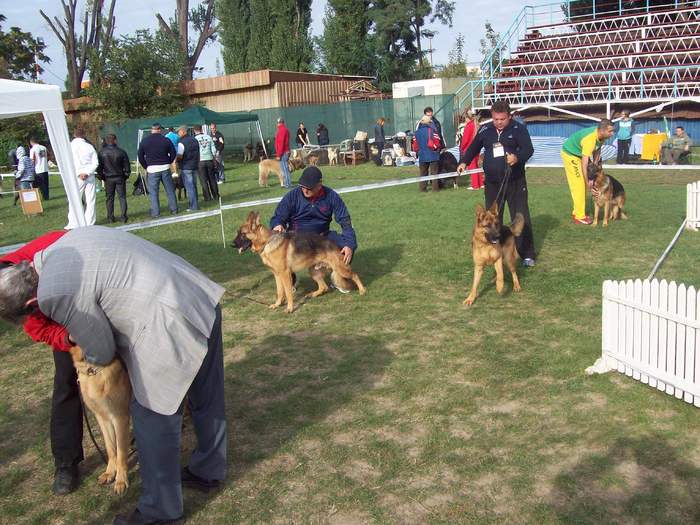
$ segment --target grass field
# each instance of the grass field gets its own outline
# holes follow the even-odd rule
[[[600,354],[600,304],[603,279],[645,278],[685,216],[685,184],[698,176],[689,172],[620,172],[619,177],[627,189],[629,220],[598,229],[570,224],[570,197],[560,170],[532,170],[528,174],[538,265],[533,270],[519,270],[524,291],[497,296],[488,270],[477,301],[470,310],[462,306],[472,274],[469,240],[474,219],[473,209],[483,194],[462,189],[422,194],[412,185],[345,195],[361,245],[353,265],[368,287],[368,295],[333,293],[301,303],[294,315],[269,310],[263,305],[274,300],[274,280],[255,254],[240,255],[221,246],[218,217],[142,231],[141,235],[185,257],[227,288],[224,300],[224,334],[230,465],[226,488],[208,497],[184,492],[188,523],[539,523],[695,523],[700,522],[700,422],[698,409],[616,373],[588,378],[583,372]],[[21,331],[0,326],[0,523],[108,523],[115,512],[134,506],[141,484],[134,470],[127,495],[119,499],[95,483],[101,467],[98,455],[86,438],[82,488],[70,496],[56,499],[50,492],[53,469],[48,437],[48,418],[53,369],[49,351],[28,341]],[[44,218],[19,218],[6,198],[1,200],[2,244],[11,244],[64,224],[63,203],[53,199]],[[658,276],[698,286],[698,234],[685,233]],[[226,203],[282,194],[278,188],[257,189],[255,168],[235,166],[222,188]],[[411,170],[386,171],[365,165],[354,170],[339,168],[325,170],[327,183],[337,187],[415,173]],[[247,213],[247,209],[224,213],[229,240]],[[132,220],[145,219],[146,205],[131,197]],[[309,277],[301,276],[297,298],[314,286]],[[184,432],[184,458],[192,447],[192,429]],[[102,197],[98,199],[98,216],[105,217]],[[273,207],[259,209],[268,218]]]

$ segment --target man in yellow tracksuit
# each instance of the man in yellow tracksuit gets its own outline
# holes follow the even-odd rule
[[[572,220],[577,224],[590,225],[592,220],[586,213],[586,187],[592,187],[592,180],[588,180],[588,166],[592,155],[600,147],[602,143],[614,134],[614,125],[609,119],[602,119],[598,126],[586,128],[576,132],[564,142],[561,153],[565,171],[573,202]]]

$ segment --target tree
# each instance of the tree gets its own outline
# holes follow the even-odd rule
[[[127,118],[139,118],[161,114],[169,114],[181,110],[184,105],[184,97],[181,92],[179,83],[184,57],[176,43],[166,36],[160,33],[154,36],[149,30],[138,30],[134,36],[124,36],[114,42],[106,59],[104,70],[104,81],[88,88],[88,94],[96,100],[103,118],[111,120],[121,120]]]
[[[273,0],[271,3],[273,8],[274,22],[274,28],[268,44],[270,48],[270,67],[274,69],[288,69],[294,71],[310,71],[313,57],[313,47],[310,34],[311,14],[311,0]]]
[[[467,57],[464,50],[465,44],[465,39],[463,34],[459,33],[455,41],[455,46],[448,52],[448,64],[439,68],[438,76],[444,78],[466,77],[468,79],[472,79],[476,77],[476,73],[468,71],[467,66]]]
[[[6,17],[0,13],[0,78],[19,80],[36,80],[38,75],[44,71],[39,62],[50,63],[50,58],[44,54],[45,45],[42,39],[33,37],[31,33],[22,31],[17,27],[11,27],[7,33],[2,30],[1,23],[5,21]]]
[[[374,59],[369,34],[372,22],[369,16],[370,0],[329,0],[323,21],[324,29],[323,34],[317,41],[321,57],[321,71],[334,74],[365,75],[375,75]]]
[[[105,58],[110,51],[115,23],[114,10],[115,0],[111,0],[107,16],[103,18],[103,13],[105,0],[87,0],[86,9],[79,18],[78,13],[77,0],[61,0],[64,14],[63,21],[56,16],[52,20],[41,10],[39,11],[57,37],[64,49],[68,71],[69,91],[74,98],[80,96],[81,84],[85,73],[89,68],[92,84],[98,83],[102,72]],[[82,34],[76,34],[76,22],[82,26]]]
[[[168,25],[160,14],[156,14],[161,31],[179,44],[180,52],[185,59],[182,66],[181,79],[186,80],[191,80],[201,53],[207,44],[216,40],[219,27],[216,21],[214,0],[203,0],[203,3],[190,10],[189,5],[189,0],[176,0],[175,19]],[[189,37],[189,27],[191,23],[197,33],[196,43],[192,46]]]
[[[444,25],[452,28],[453,17],[455,6],[454,1],[444,0],[417,0],[412,0],[410,8],[411,24],[415,37],[416,48],[418,53],[419,68],[424,70],[425,66],[424,60],[425,54],[422,48],[421,37],[431,38],[437,32],[424,29],[426,18],[432,23],[438,20]]]
[[[503,48],[499,48],[498,44],[500,40],[500,34],[494,31],[491,23],[487,21],[485,24],[485,34],[484,38],[480,39],[480,51],[483,58],[482,69],[485,76],[491,75],[499,67],[503,50]]]
[[[219,32],[222,44],[222,54],[226,73],[237,73],[249,70],[248,46],[251,38],[251,13],[250,0],[218,0],[216,6],[217,15],[220,21],[220,28]]]

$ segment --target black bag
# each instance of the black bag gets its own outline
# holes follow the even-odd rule
[[[138,196],[143,195],[146,193],[143,182],[143,178],[139,175],[133,184],[133,193],[132,191],[133,196]]]

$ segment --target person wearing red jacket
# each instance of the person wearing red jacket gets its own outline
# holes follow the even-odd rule
[[[462,157],[478,133],[479,125],[479,114],[471,109],[467,109],[467,117],[468,119],[464,128],[459,147],[460,153]],[[467,189],[472,190],[478,190],[484,188],[484,176],[483,172],[471,174],[471,186]],[[467,167],[468,170],[473,170],[478,169],[478,162],[479,158],[477,155]]]
[[[52,347],[55,367],[51,412],[50,430],[51,446],[56,468],[52,490],[54,494],[61,495],[71,493],[78,487],[79,481],[78,464],[84,459],[82,446],[83,428],[82,420],[83,416],[76,373],[68,350],[73,346],[65,327],[48,318],[37,308],[27,315],[23,323],[24,332],[36,342],[42,342]],[[26,261],[32,262],[35,254],[51,245],[67,232],[65,230],[50,232],[35,239],[13,252],[0,257],[0,268]]]
[[[282,118],[278,118],[277,123],[277,130],[275,138],[275,153],[276,159],[280,162],[280,166],[283,176],[285,182],[284,187],[288,189],[291,187],[291,179],[288,164],[289,155],[290,151],[289,146],[289,131]]]

